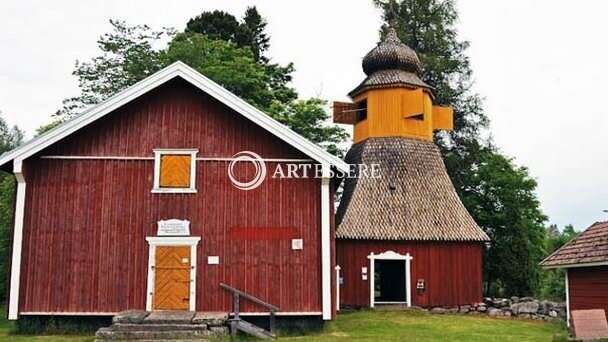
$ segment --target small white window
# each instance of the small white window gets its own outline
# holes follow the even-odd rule
[[[196,179],[196,159],[197,149],[154,149],[155,156],[154,173],[154,186],[152,190],[153,193],[196,193],[195,181]]]

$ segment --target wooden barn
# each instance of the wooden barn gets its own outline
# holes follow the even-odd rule
[[[43,135],[0,157],[0,169],[14,174],[17,180],[8,313],[10,319],[34,315],[113,315],[125,309],[212,311],[232,312],[233,288],[278,308],[277,315],[312,316],[330,320],[336,309],[332,294],[335,290],[334,211],[334,183],[330,171],[349,169],[346,164],[279,123],[183,63],[177,62]],[[277,164],[320,164],[322,177],[294,178],[272,177]],[[239,189],[229,177],[245,184],[258,175],[258,164],[235,156],[245,150],[260,156],[267,170],[259,187],[249,190]],[[241,297],[240,312],[249,315],[269,315],[267,308]]]
[[[548,269],[561,268],[565,270],[565,283],[568,325],[570,325],[572,311],[579,310],[603,309],[608,316],[608,221],[595,223],[583,232],[560,248],[540,263],[541,267]]]
[[[336,216],[336,239],[337,263],[340,269],[340,304],[359,307],[393,304],[424,306],[446,306],[479,302],[482,298],[482,252],[488,237],[474,221],[460,200],[447,173],[439,150],[433,141],[433,131],[453,129],[452,109],[433,105],[433,89],[419,78],[422,67],[415,52],[400,41],[393,27],[389,26],[386,38],[365,56],[362,63],[367,78],[349,94],[353,103],[334,102],[334,122],[354,125],[354,144],[346,156],[346,162],[352,164],[379,165],[380,178],[363,177],[345,179],[344,192]]]

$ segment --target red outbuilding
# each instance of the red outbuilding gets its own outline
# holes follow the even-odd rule
[[[1,170],[13,173],[17,180],[8,313],[10,320],[27,315],[112,315],[125,309],[213,311],[232,312],[233,293],[226,289],[232,287],[279,308],[278,315],[315,316],[330,320],[335,309],[332,294],[335,289],[333,226],[334,219],[332,170],[347,171],[347,165],[186,65],[179,61],[43,135],[0,157]],[[273,170],[288,164],[320,166],[321,177],[296,178],[276,177]],[[250,315],[267,315],[266,307],[241,299],[241,312]]]
[[[603,309],[608,316],[608,221],[595,223],[552,254],[540,263],[541,267],[548,269],[561,268],[565,270],[565,277],[566,297],[568,324],[570,324],[571,312],[575,310]]]

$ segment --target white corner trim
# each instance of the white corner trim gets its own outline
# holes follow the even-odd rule
[[[196,311],[196,278],[197,262],[196,258],[197,254],[196,249],[201,238],[194,236],[184,236],[182,237],[145,237],[149,244],[149,252],[148,269],[147,284],[146,307],[146,311],[153,311],[153,302],[155,282],[155,266],[156,246],[190,246],[190,259],[191,263],[190,280],[189,311]]]
[[[322,165],[321,194],[321,256],[322,278],[322,304],[323,320],[330,320],[331,318],[332,297],[331,296],[331,269],[330,216],[330,201],[332,200],[330,197],[330,177],[329,179],[330,168],[330,164],[324,164]]]
[[[318,162],[327,163],[334,166],[339,170],[345,172],[349,171],[349,165],[275,120],[269,116],[182,62],[178,61],[113,96],[105,101],[85,111],[79,115],[44,134],[5,154],[0,159],[0,166],[14,159],[23,160],[102,117],[116,109],[128,103],[176,77],[180,77],[216,99],[274,135]]]
[[[380,254],[374,254],[373,252],[367,257],[370,261],[370,265],[369,267],[370,271],[369,276],[370,282],[370,290],[369,288],[370,296],[370,307],[374,308],[376,303],[381,304],[395,304],[398,302],[375,302],[375,260],[405,260],[405,277],[406,299],[406,304],[409,308],[411,305],[411,261],[413,258],[408,252],[404,255],[397,253],[393,251],[387,251]]]
[[[198,152],[198,149],[154,149],[154,179],[152,193],[196,193],[196,156]],[[160,180],[161,158],[164,155],[188,155],[191,157],[190,164],[190,188],[160,188]]]
[[[22,249],[23,234],[24,218],[25,204],[26,184],[24,176],[22,172],[22,163],[20,159],[14,163],[13,171],[17,182],[17,187],[15,201],[14,225],[11,266],[10,283],[8,320],[14,320],[18,319],[19,311],[20,273],[21,269]]]
[[[569,286],[568,269],[565,269],[565,285],[566,305],[566,309],[567,327],[570,327],[570,305],[569,290]]]

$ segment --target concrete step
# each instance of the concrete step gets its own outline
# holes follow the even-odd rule
[[[236,325],[237,329],[253,336],[257,337],[261,339],[274,339],[276,336],[268,331],[260,327],[246,321],[241,320],[237,320]]]
[[[199,340],[210,340],[211,336],[207,330],[201,331],[194,330],[184,331],[143,331],[139,330],[131,331],[115,331],[108,328],[100,328],[96,334],[96,339],[108,341],[121,340],[180,340],[184,341]]]
[[[203,324],[142,324],[136,324],[114,323],[111,327],[112,330],[117,331],[204,331],[208,330],[207,325]]]

